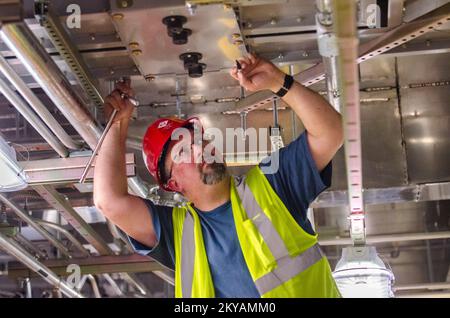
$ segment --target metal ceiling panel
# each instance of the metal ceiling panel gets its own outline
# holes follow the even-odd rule
[[[401,86],[401,103],[407,155],[408,172],[411,182],[436,182],[450,180],[450,109],[449,105],[450,97],[449,81],[450,67],[448,62],[450,54],[446,53],[413,57],[404,57],[399,59],[398,69]]]
[[[118,33],[124,44],[134,42],[138,43],[139,49],[143,53],[134,56],[135,62],[143,75],[180,74],[187,74],[179,57],[180,54],[188,52],[200,52],[204,57],[199,61],[206,64],[206,72],[215,71],[234,66],[234,60],[246,52],[244,45],[237,45],[233,43],[241,37],[237,21],[233,10],[220,4],[214,5],[199,6],[196,10],[194,15],[190,15],[183,1],[173,1],[169,2],[159,1],[150,1],[137,0],[126,8],[117,8],[117,1],[111,1],[112,14],[123,14],[123,18],[114,22]],[[193,30],[188,39],[188,43],[184,45],[176,45],[172,43],[172,38],[168,36],[167,26],[162,23],[163,18],[174,15],[181,15],[186,17],[187,21],[182,27]],[[235,39],[233,34],[237,34]]]
[[[377,188],[404,185],[406,181],[404,173],[405,169],[405,159],[402,148],[402,142],[397,97],[395,89],[385,91],[361,92],[361,123],[362,145],[363,175],[363,184],[365,188]],[[333,160],[333,176],[331,189],[346,189],[345,163],[343,156],[343,150],[341,149]]]

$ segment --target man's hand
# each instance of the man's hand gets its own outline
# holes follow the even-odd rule
[[[113,109],[117,109],[118,111],[115,117],[114,122],[119,122],[123,120],[129,120],[131,116],[134,109],[134,106],[126,97],[122,99],[121,94],[123,93],[130,97],[134,97],[134,92],[130,85],[131,83],[130,79],[126,79],[125,81],[116,83],[115,88],[105,99],[104,107],[105,117],[107,120],[111,115]]]
[[[234,78],[239,81],[241,86],[242,86],[247,90],[252,92],[260,90],[271,90],[272,92],[276,92],[283,86],[285,74],[280,70],[271,62],[250,54],[250,56],[238,59],[243,69],[239,70],[235,67],[230,71],[230,75]]]

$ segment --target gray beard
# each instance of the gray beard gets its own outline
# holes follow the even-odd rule
[[[228,175],[226,167],[227,166],[223,163],[219,163],[215,162],[208,166],[210,171],[204,173],[199,166],[201,177],[202,182],[207,185],[212,185],[216,184],[220,182]]]

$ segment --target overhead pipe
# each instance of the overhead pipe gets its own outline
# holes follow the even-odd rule
[[[75,129],[92,150],[94,149],[101,135],[101,130],[96,122],[90,113],[83,104],[80,97],[71,89],[71,85],[53,60],[48,54],[39,42],[26,24],[23,23],[3,25],[0,31],[0,36],[7,45],[21,61],[29,72]],[[135,194],[144,198],[148,193],[147,188],[137,177],[128,178],[128,185],[130,190]]]
[[[76,238],[75,236],[74,236],[67,230],[58,224],[55,223],[42,220],[36,220],[35,218],[35,222],[44,227],[46,227],[51,228],[64,235],[85,257],[89,257],[91,255]]]
[[[337,57],[339,53],[336,34],[333,31],[333,18],[332,14],[333,8],[332,0],[316,0],[316,5],[317,9],[316,20],[319,52],[322,57],[324,67],[326,75],[326,84],[329,101],[339,113],[341,109],[340,87],[338,79],[338,74],[339,70]]]
[[[135,273],[123,273],[122,278],[130,284],[135,286],[135,287],[139,292],[142,295],[148,295],[149,293],[148,289],[146,287],[139,279],[136,275]]]
[[[60,242],[55,238],[48,232],[38,224],[24,211],[18,207],[12,202],[2,193],[0,193],[0,200],[7,206],[12,209],[17,216],[37,231],[41,235],[48,240],[54,246],[59,250],[66,256],[69,258],[72,258],[67,248]]]
[[[80,97],[71,89],[71,85],[64,75],[53,60],[44,49],[30,29],[25,23],[3,25],[0,31],[1,38],[20,60],[36,81],[71,124],[93,150],[101,134],[101,130],[89,112],[83,104]]]
[[[112,288],[118,296],[122,296],[124,295],[122,291],[118,285],[114,280],[109,274],[105,273],[106,274],[102,274],[102,275]]]
[[[101,130],[96,122],[90,113],[83,104],[80,97],[72,90],[69,82],[53,60],[47,53],[26,24],[22,23],[3,25],[0,31],[0,36],[7,45],[22,62],[29,72],[75,129],[86,142],[92,150],[94,149],[101,135]],[[136,177],[128,178],[128,187],[131,192],[146,199],[148,193],[148,189],[142,181]]]
[[[133,253],[134,249],[128,239],[124,237],[120,230],[111,221],[107,219],[106,221],[109,230],[115,240],[121,243],[119,247],[121,251],[124,250],[129,253]],[[124,273],[124,279],[128,281],[129,283],[134,285],[140,292],[141,294],[145,295],[149,292],[145,287],[134,274],[128,273]]]
[[[83,276],[80,281],[75,288],[77,291],[81,291],[83,288],[87,280],[89,280],[90,283],[92,288],[93,293],[95,298],[101,298],[101,296],[99,288],[97,282],[95,278],[92,274],[86,274],[88,275],[83,275]]]
[[[46,254],[40,250],[31,242],[19,232],[14,236],[15,240],[26,248],[34,253],[37,258],[46,258]]]
[[[23,281],[25,292],[25,298],[32,298],[32,291],[31,282],[29,277],[28,277],[23,280]]]
[[[38,261],[18,244],[17,243],[0,232],[0,247],[7,253],[15,257],[26,266],[28,267],[37,273],[45,280],[52,285],[60,289],[62,293],[71,298],[84,298],[83,295],[76,291],[68,284],[63,280],[59,278],[56,274],[44,265]]]
[[[91,285],[94,295],[95,298],[102,298],[101,295],[97,282],[95,278],[92,274],[87,274],[89,275],[86,275]]]
[[[64,146],[52,133],[44,123],[34,112],[9,86],[4,80],[0,78],[0,91],[8,100],[22,115],[36,130],[53,149],[62,157],[67,157],[69,154],[68,150]]]
[[[67,148],[72,149],[79,149],[81,145],[75,142],[65,131],[48,110],[39,99],[31,90],[27,85],[13,69],[4,58],[0,54],[0,71],[11,83],[34,110],[42,120],[59,139]]]

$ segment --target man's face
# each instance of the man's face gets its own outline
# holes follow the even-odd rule
[[[185,193],[196,189],[201,185],[213,185],[219,183],[228,175],[225,163],[224,163],[222,154],[209,142],[201,138],[201,133],[197,136],[192,129],[184,129],[174,140],[170,141],[169,147],[165,159],[165,173],[167,184],[173,189],[178,192]]]

